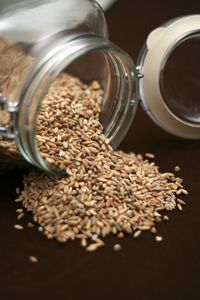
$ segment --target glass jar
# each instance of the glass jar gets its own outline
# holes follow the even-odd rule
[[[39,108],[50,85],[61,72],[69,72],[86,82],[97,80],[100,84],[104,92],[104,96],[102,105],[101,120],[106,135],[110,140],[113,147],[117,147],[125,135],[132,121],[137,105],[135,95],[139,93],[133,76],[137,76],[133,63],[128,54],[109,41],[106,21],[102,10],[96,1],[82,0],[42,0],[18,1],[12,0],[8,2],[0,1],[0,96],[1,113],[0,123],[0,133],[2,138],[16,141],[18,151],[29,163],[51,173],[59,173],[41,157],[36,141],[36,118]],[[13,150],[5,152],[8,147],[5,141],[1,141],[0,144],[2,164],[0,166],[0,170],[19,167],[19,162],[16,166],[17,153]],[[7,120],[6,125],[1,121]]]
[[[61,174],[44,160],[43,160],[38,149],[36,139],[36,119],[39,108],[50,85],[61,72],[66,72],[76,76],[85,82],[97,80],[103,89],[103,99],[101,115],[101,120],[105,134],[110,140],[111,145],[116,148],[124,137],[132,122],[140,99],[146,111],[157,124],[169,132],[178,136],[188,138],[200,138],[200,109],[198,97],[200,72],[199,64],[200,34],[200,15],[178,18],[164,24],[150,33],[144,46],[140,53],[136,67],[129,55],[108,40],[108,35],[106,23],[103,12],[96,1],[82,0],[44,0],[16,1],[12,0],[8,3],[0,2],[0,88],[1,95],[0,99],[1,113],[7,115],[2,119],[8,121],[4,125],[0,117],[0,132],[3,139],[10,139],[16,142],[19,153],[30,163],[50,173]],[[14,154],[13,167],[16,159]]]

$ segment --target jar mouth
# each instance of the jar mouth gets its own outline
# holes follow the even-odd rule
[[[150,33],[138,59],[138,68],[142,76],[139,83],[140,87],[140,94],[143,106],[145,110],[154,122],[160,127],[166,131],[178,137],[190,139],[198,139],[200,136],[200,109],[198,96],[199,86],[199,71],[198,66],[199,46],[199,32],[200,20],[198,15],[192,15],[174,19],[168,22],[155,29]]]
[[[191,125],[193,126],[200,127],[200,116],[199,93],[199,84],[200,72],[198,66],[199,61],[198,58],[199,54],[200,38],[200,31],[195,30],[194,32],[189,33],[185,35],[172,46],[168,51],[166,55],[163,60],[160,75],[160,86],[162,97],[167,108],[174,116],[182,122],[189,126]]]
[[[43,100],[50,86],[61,72],[66,71],[86,82],[97,80],[103,89],[104,93],[100,120],[104,128],[104,133],[110,140],[110,144],[114,149],[118,146],[126,134],[133,120],[138,104],[138,85],[137,74],[132,59],[122,50],[107,40],[98,36],[90,34],[82,34],[73,37],[71,40],[62,40],[44,56],[40,60],[30,75],[21,96],[21,102],[19,111],[18,128],[20,133],[17,138],[18,147],[23,156],[32,164],[50,173],[60,176],[66,176],[66,172],[61,170],[45,161],[42,157],[37,144],[36,137],[36,122],[39,110]],[[74,68],[77,64],[77,62],[82,64],[80,68]],[[93,65],[95,60],[98,66]],[[75,69],[80,71],[74,73]]]

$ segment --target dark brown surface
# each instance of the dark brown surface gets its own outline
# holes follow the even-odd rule
[[[16,219],[14,200],[15,196],[15,189],[20,183],[22,174],[1,176],[0,216],[0,300],[21,299],[42,299],[55,300],[68,299],[72,300],[83,299],[102,299],[173,300],[195,300],[200,299],[200,191],[199,185],[200,175],[200,142],[181,140],[166,133],[157,127],[140,109],[130,131],[121,146],[121,149],[144,153],[148,151],[156,153],[156,161],[162,171],[171,171],[174,165],[180,165],[182,170],[180,174],[184,179],[185,186],[190,191],[190,195],[186,197],[187,205],[182,213],[178,212],[169,213],[170,222],[158,225],[158,230],[164,239],[162,243],[156,243],[150,233],[146,233],[137,241],[128,236],[122,242],[123,252],[113,253],[112,246],[117,240],[113,237],[107,237],[105,247],[93,254],[83,251],[77,242],[72,242],[65,246],[58,245],[55,241],[48,241],[36,229],[29,229],[19,232],[13,229]],[[112,40],[130,53],[135,60],[144,41],[150,31],[165,21],[178,16],[187,14],[200,13],[200,1],[196,0],[184,1],[179,0],[169,1],[144,1],[120,0],[107,14],[108,21]],[[28,255],[34,255],[38,257],[39,263],[35,265],[29,264]],[[27,224],[28,217],[22,223]]]

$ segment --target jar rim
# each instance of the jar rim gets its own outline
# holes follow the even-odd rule
[[[141,79],[139,82],[141,102],[144,108],[144,109],[155,123],[166,131],[172,134],[183,138],[196,139],[200,138],[200,127],[199,125],[179,117],[179,115],[173,111],[166,102],[166,95],[164,98],[162,82],[163,70],[166,66],[166,62],[168,62],[168,57],[173,53],[177,46],[182,43],[184,39],[198,32],[200,28],[200,15],[189,15],[170,20],[152,31],[149,35],[146,42],[139,55],[137,65],[141,75]],[[175,97],[173,101],[177,101]]]

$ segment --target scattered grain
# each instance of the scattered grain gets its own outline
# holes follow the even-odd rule
[[[17,216],[17,220],[21,220],[23,217],[24,219],[25,213],[21,212],[23,213],[21,213]]]
[[[155,234],[157,231],[158,230],[154,227],[151,228],[151,233]]]
[[[182,205],[186,205],[186,202],[181,199],[179,199],[178,197],[177,202]]]
[[[155,240],[158,242],[159,242],[163,241],[163,237],[161,236],[155,236]]]
[[[134,238],[138,238],[142,233],[142,230],[137,230],[133,235]]]
[[[123,247],[119,244],[115,244],[113,247],[113,250],[116,251],[116,252],[121,250],[122,248]]]
[[[164,215],[163,220],[165,221],[169,221],[169,217],[166,215]]]
[[[39,226],[38,229],[39,232],[43,232],[43,227],[41,226]]]
[[[177,205],[179,211],[182,211],[183,209],[182,205],[179,203]]]
[[[123,238],[124,233],[131,234],[136,238],[140,236],[143,231],[151,230],[152,233],[156,233],[155,223],[166,220],[166,216],[162,217],[161,212],[165,210],[173,211],[180,203],[176,204],[176,196],[180,193],[186,194],[187,191],[183,189],[182,180],[170,172],[160,173],[158,167],[153,163],[143,159],[140,154],[128,153],[113,150],[103,132],[103,128],[99,120],[101,110],[102,92],[98,84],[85,85],[76,78],[62,74],[51,86],[41,108],[37,122],[37,143],[43,159],[68,172],[68,177],[60,178],[42,172],[38,170],[34,170],[24,177],[24,186],[15,202],[20,203],[29,211],[33,212],[33,220],[39,224],[39,229],[48,239],[55,238],[61,243],[65,243],[70,240],[80,239],[82,245],[88,252],[92,252],[103,246],[104,242],[100,238],[111,234],[116,234],[118,238]],[[146,152],[145,157],[154,158],[153,154]],[[18,214],[25,213],[19,210]]]
[[[16,224],[15,223],[14,228],[18,230],[23,230],[24,229],[22,225],[18,224]]]
[[[87,241],[84,237],[82,240],[81,238],[81,245],[82,247],[86,247],[87,245]]]
[[[27,227],[31,229],[32,228],[34,227],[34,224],[30,222],[28,222]]]
[[[175,166],[174,169],[175,172],[179,172],[181,170],[179,166]]]
[[[183,194],[188,195],[189,194],[187,190],[185,189],[181,189],[182,193]]]
[[[145,153],[145,155],[147,158],[154,159],[155,157],[155,155],[151,153]]]
[[[123,232],[119,232],[117,236],[119,238],[124,238],[124,233]]]
[[[89,252],[93,252],[97,250],[98,248],[102,247],[102,244],[98,243],[95,243],[91,244],[85,249]]]
[[[29,256],[29,261],[34,264],[37,263],[38,263],[38,258],[34,256]]]
[[[19,194],[20,192],[20,188],[18,186],[16,189],[16,194]]]
[[[180,189],[175,193],[178,195],[182,194],[181,193],[185,195],[188,195],[188,191],[185,189],[182,188]]]

